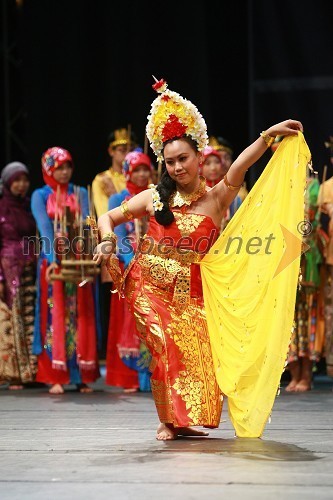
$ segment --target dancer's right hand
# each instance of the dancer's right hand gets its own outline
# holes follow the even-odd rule
[[[96,264],[100,264],[105,265],[107,261],[111,254],[115,253],[116,248],[113,242],[109,241],[103,241],[96,246],[94,250],[94,254],[93,259],[96,263]]]

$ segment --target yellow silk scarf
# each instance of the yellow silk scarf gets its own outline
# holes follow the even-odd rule
[[[216,376],[220,389],[228,399],[229,415],[238,437],[257,437],[261,436],[272,409],[286,360],[293,322],[302,240],[302,231],[308,229],[302,222],[304,218],[304,195],[307,165],[312,157],[302,133],[297,136],[290,136],[285,138],[270,160],[262,174],[234,216],[209,252],[200,262],[206,313]]]

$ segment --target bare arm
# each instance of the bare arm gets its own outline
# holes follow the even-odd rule
[[[267,149],[267,144],[261,136],[256,140],[242,152],[232,164],[227,174],[227,179],[231,186],[236,186],[240,188],[243,182],[246,171],[264,154]],[[303,127],[300,121],[290,119],[272,126],[266,130],[266,134],[272,137],[276,137],[278,135],[288,136],[289,135],[297,135],[299,131],[303,131]],[[238,189],[232,189],[228,188],[225,182],[221,181],[216,187],[216,195],[219,200],[219,204],[222,210],[228,207],[238,193]]]
[[[148,213],[153,213],[152,199],[151,190],[149,189],[140,193],[129,200],[128,199],[127,206],[129,211],[135,219],[143,217]],[[102,215],[98,219],[98,228],[102,238],[106,233],[112,233],[115,226],[125,222],[128,220],[118,206]],[[98,264],[106,261],[111,253],[115,253],[117,247],[110,241],[100,243],[96,248],[95,247],[93,260]]]

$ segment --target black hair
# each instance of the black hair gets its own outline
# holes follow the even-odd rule
[[[217,142],[218,142],[220,146],[225,147],[229,149],[230,149],[232,155],[234,149],[230,142],[228,140],[221,136],[216,136]]]
[[[163,209],[159,211],[155,211],[155,218],[158,223],[164,226],[170,225],[174,220],[174,216],[173,212],[169,209],[169,201],[171,196],[176,190],[176,181],[171,178],[165,166],[165,163],[163,163],[163,172],[160,180],[156,188],[160,196],[160,200],[163,204]],[[196,153],[198,150],[197,143],[190,137],[185,135],[179,138],[177,137],[166,141],[163,145],[163,152],[166,145],[176,140],[182,139],[188,143]]]

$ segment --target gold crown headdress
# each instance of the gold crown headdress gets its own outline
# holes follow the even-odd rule
[[[146,133],[151,146],[159,161],[163,160],[162,149],[163,151],[163,143],[170,139],[186,135],[192,138],[197,144],[198,150],[201,151],[207,146],[208,140],[206,124],[202,116],[194,104],[177,93],[167,89],[167,84],[163,79],[158,82],[154,76],[156,82],[152,87],[160,94],[152,103],[147,125],[146,128]]]
[[[126,145],[131,142],[131,138],[129,137],[128,130],[124,128],[120,128],[122,129],[116,129],[114,132],[114,139],[109,143],[109,147],[113,148],[120,145]]]
[[[208,145],[212,147],[217,151],[224,151],[230,154],[231,156],[233,153],[232,148],[226,145],[227,144],[223,144],[214,136],[210,136],[208,141]]]

